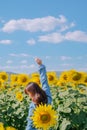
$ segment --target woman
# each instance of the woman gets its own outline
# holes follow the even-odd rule
[[[30,97],[32,101],[29,106],[29,109],[27,121],[27,125],[26,130],[35,130],[37,129],[33,127],[33,123],[31,119],[28,117],[31,117],[33,113],[33,111],[37,105],[38,106],[40,104],[51,104],[52,100],[52,98],[49,85],[48,84],[46,72],[46,68],[45,67],[42,63],[42,60],[38,58],[35,59],[35,60],[38,65],[39,65],[39,69],[40,79],[42,86],[42,88],[37,84],[33,82],[29,83],[25,89],[25,93]]]

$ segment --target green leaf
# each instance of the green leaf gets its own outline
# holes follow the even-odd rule
[[[67,126],[71,124],[72,123],[65,118],[63,118],[62,123],[60,125],[60,129],[58,130],[66,130]]]

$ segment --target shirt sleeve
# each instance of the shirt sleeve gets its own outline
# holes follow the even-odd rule
[[[40,80],[42,85],[42,89],[45,91],[48,98],[48,104],[51,104],[52,100],[52,96],[50,91],[50,87],[49,87],[47,78],[46,69],[45,65],[41,64],[39,67]]]
[[[33,122],[30,118],[32,115],[34,108],[34,104],[32,102],[29,107],[29,110],[27,120],[27,125],[25,130],[38,130],[34,127],[33,126]]]

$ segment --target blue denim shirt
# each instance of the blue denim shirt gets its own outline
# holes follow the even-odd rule
[[[45,66],[41,64],[39,67],[40,80],[42,85],[42,88],[46,93],[48,99],[48,103],[46,104],[51,104],[52,100],[52,98],[49,85],[48,84],[46,72],[46,70]],[[31,119],[28,117],[32,116],[33,112],[34,108],[35,109],[36,106],[32,101],[29,106],[29,110],[27,120],[27,125],[26,130],[37,130],[34,126],[33,128],[33,123]]]

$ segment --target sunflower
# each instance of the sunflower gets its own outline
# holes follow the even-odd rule
[[[2,88],[3,84],[2,80],[0,80],[0,88]]]
[[[11,126],[9,126],[5,128],[7,129],[5,130],[17,130],[13,127]]]
[[[5,130],[4,126],[2,122],[0,122],[0,130]]]
[[[44,104],[46,105],[41,105],[37,106],[35,110],[34,111],[33,116],[31,118],[33,121],[33,125],[36,126],[34,127],[38,129],[41,128],[44,130],[50,129],[49,128],[54,126],[57,122],[57,115],[56,111],[53,110],[51,105],[48,105]]]
[[[63,71],[60,75],[59,80],[65,84],[67,84],[69,81],[69,76],[68,71]]]
[[[38,77],[32,77],[30,80],[30,82],[34,82],[38,84],[40,87],[41,85],[40,78]]]
[[[55,73],[57,72],[47,72],[47,77],[49,85],[56,85],[58,78],[57,74]]]
[[[35,72],[37,73],[32,73],[31,76],[30,82],[34,82],[38,84],[40,86],[41,86],[39,73]]]
[[[39,74],[40,73],[35,72],[37,73],[32,73],[31,75],[32,79],[34,77],[40,77]]]
[[[82,84],[85,84],[83,85],[87,86],[87,74],[86,71],[83,75]]]
[[[17,92],[16,95],[16,99],[19,99],[17,100],[22,101],[23,100],[23,96],[21,92]]]
[[[80,88],[78,89],[79,93],[83,94],[87,94],[87,92],[85,88]]]
[[[73,82],[77,84],[78,82],[79,84],[79,80],[80,81],[82,77],[82,73],[75,70],[70,70],[72,71],[69,71],[70,82]]]
[[[11,86],[15,86],[19,83],[17,83],[18,79],[18,75],[16,74],[11,74],[10,79],[11,83],[10,81]]]
[[[61,87],[66,85],[67,84],[62,81],[60,80],[59,79],[56,85],[59,87]]]
[[[4,82],[6,82],[8,79],[8,74],[5,72],[1,72],[0,75],[0,79]]]
[[[26,86],[29,82],[30,79],[28,75],[26,74],[19,74],[18,77],[18,84],[24,86]]]

